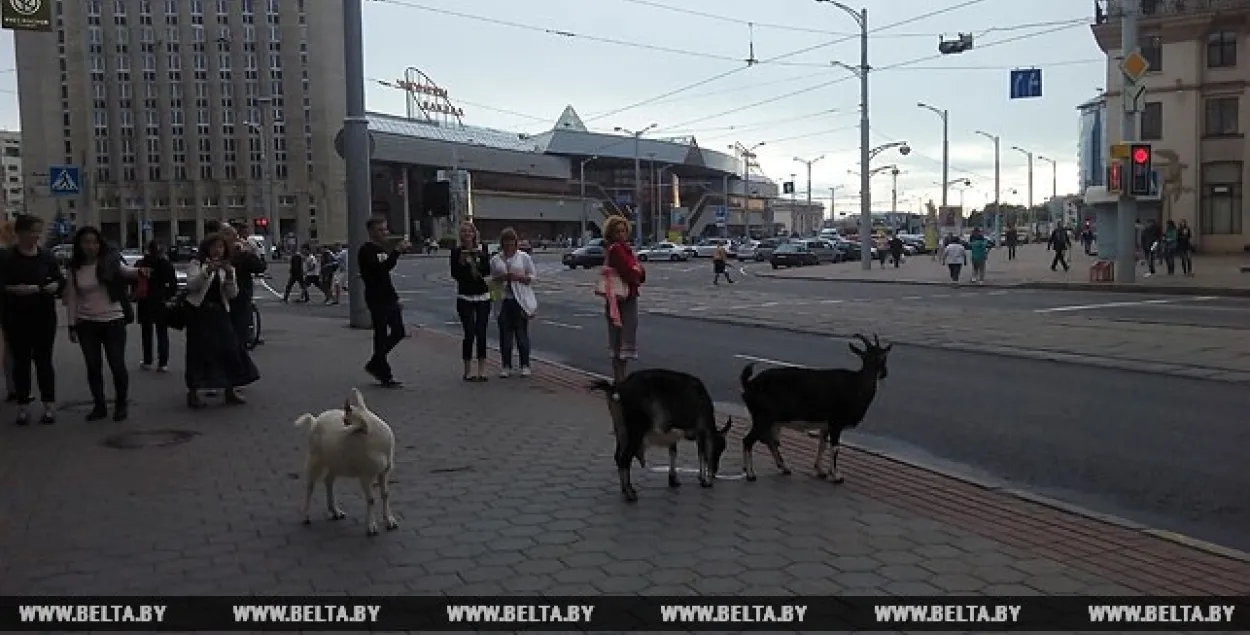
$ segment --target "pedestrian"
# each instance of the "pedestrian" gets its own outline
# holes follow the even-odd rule
[[[178,292],[175,268],[158,240],[151,240],[145,255],[137,262],[137,267],[149,270],[149,275],[139,280],[136,291],[137,317],[140,327],[142,354],[141,370],[149,370],[153,368],[162,373],[167,372],[170,352],[169,329],[167,321],[168,303]],[[155,338],[155,358],[153,347]]]
[[[1069,235],[1060,222],[1051,233],[1048,242],[1048,250],[1053,250],[1055,254],[1052,260],[1050,267],[1051,271],[1056,271],[1058,266],[1062,265],[1065,272],[1069,271],[1070,266],[1066,259],[1066,254],[1071,245],[1071,240]]]
[[[531,347],[528,326],[537,309],[537,300],[532,288],[536,275],[535,265],[528,253],[518,250],[519,240],[515,230],[506,227],[500,235],[500,251],[491,260],[492,279],[501,286],[501,300],[498,319],[500,346],[502,361],[501,378],[509,378],[512,368],[512,349],[515,342],[519,358],[520,375],[525,378],[531,376],[530,361]]]
[[[97,421],[109,416],[103,381],[103,368],[106,362],[113,380],[114,396],[113,421],[125,421],[128,416],[129,375],[125,360],[127,327],[134,317],[128,296],[130,283],[148,274],[149,270],[127,266],[119,254],[106,243],[96,227],[87,226],[78,230],[73,239],[73,247],[64,296],[70,341],[80,346],[86,367],[87,383],[93,402],[93,408],[86,417],[88,421]]]
[[[407,250],[410,245],[406,239],[400,238],[397,242],[391,241],[386,218],[374,217],[367,222],[367,229],[371,240],[358,250],[357,263],[372,324],[373,334],[373,347],[372,356],[365,366],[365,371],[386,387],[397,387],[401,385],[395,378],[387,357],[391,350],[406,337],[401,304],[390,274],[397,263],[402,252]]]
[[[1147,272],[1144,277],[1150,277],[1156,274],[1155,262],[1158,255],[1159,242],[1162,237],[1161,231],[1157,223],[1154,219],[1149,219],[1141,230],[1139,241],[1147,267]]]
[[[897,233],[893,233],[888,241],[888,245],[894,267],[897,268],[902,264],[904,253],[904,243]]]
[[[606,316],[608,320],[609,350],[611,355],[614,381],[619,383],[625,379],[628,361],[637,359],[638,300],[640,286],[645,283],[646,273],[628,243],[630,224],[624,217],[614,215],[606,220],[603,233],[607,249],[604,266],[602,270]],[[625,293],[621,294],[616,285],[623,285]]]
[[[1087,222],[1081,233],[1080,238],[1086,256],[1092,255],[1094,239],[1094,234],[1091,226]]]
[[[232,406],[247,403],[237,390],[260,379],[259,372],[238,335],[230,316],[231,300],[239,294],[238,275],[230,259],[230,247],[222,233],[208,235],[201,243],[197,256],[190,264],[187,273],[187,291],[185,299],[187,311],[185,373],[188,407],[196,410],[204,406],[199,391],[224,391],[224,401]]]
[[[1008,260],[1012,260],[1016,259],[1016,252],[1019,241],[1019,235],[1017,229],[1013,226],[1009,226],[1004,235],[1004,241],[1008,249]]]
[[[252,309],[254,304],[255,276],[263,275],[267,268],[267,262],[255,243],[247,239],[247,227],[245,223],[224,227],[221,235],[229,247],[229,260],[235,271],[238,292],[230,301],[230,318],[238,340],[245,344],[251,342],[253,327]]]
[[[967,259],[967,255],[966,250],[961,241],[955,236],[948,236],[946,245],[942,251],[941,261],[948,267],[950,277],[953,284],[957,286],[960,282],[962,269]]]
[[[282,300],[284,303],[288,302],[289,296],[294,287],[299,286],[300,292],[300,297],[296,299],[296,303],[304,303],[309,302],[310,298],[304,276],[304,265],[308,246],[304,245],[302,249],[292,250],[289,262],[288,278]]]
[[[491,256],[486,245],[481,243],[479,234],[472,221],[463,221],[459,228],[459,244],[451,250],[449,262],[451,275],[457,286],[456,299],[456,310],[463,330],[462,351],[464,381],[486,382],[487,333],[492,309],[491,295],[488,281],[491,275]],[[476,373],[471,365],[476,358]]]
[[[347,280],[349,256],[349,252],[342,243],[336,243],[334,250],[334,273],[331,282],[331,293],[332,299],[330,304],[336,305],[340,304],[342,291],[347,288]]]
[[[728,254],[723,244],[717,243],[713,256],[714,280],[714,285],[719,285],[719,278],[723,275],[729,284],[735,283],[728,272]]]
[[[0,337],[0,347],[3,351],[3,372],[5,376],[6,403],[17,403],[18,398],[14,380],[12,349],[6,343],[5,338]],[[0,220],[0,264],[4,263],[4,256],[16,245],[17,237],[12,221]],[[0,328],[2,330],[4,321],[3,315],[5,294],[0,290]],[[4,272],[0,272],[1,279]]]
[[[32,364],[34,369],[44,410],[41,422],[49,425],[56,421],[56,388],[53,353],[57,332],[57,318],[56,299],[64,289],[66,280],[53,254],[39,245],[43,237],[44,223],[38,217],[22,214],[13,222],[18,241],[15,246],[7,250],[0,266],[5,291],[3,318],[7,348],[12,352],[14,385],[19,409],[16,422],[20,426],[29,423],[29,405],[32,401]]]
[[[1162,235],[1161,245],[1162,257],[1166,267],[1168,275],[1175,275],[1176,258],[1178,239],[1178,228],[1174,220],[1170,219],[1166,221],[1165,229]]]
[[[886,266],[886,264],[888,253],[888,246],[884,236],[879,234],[874,236],[873,242],[874,252],[874,256],[883,270]]]
[[[304,261],[303,268],[304,274],[305,294],[309,288],[316,288],[322,292],[326,299],[328,299],[328,293],[322,285],[321,266],[321,256],[322,248],[318,246],[315,249],[308,245],[304,245]]]
[[[1188,276],[1193,276],[1193,267],[1192,256],[1194,247],[1192,240],[1192,231],[1186,219],[1180,219],[1177,232],[1176,251],[1180,261],[1183,275]]]
[[[989,242],[983,234],[980,228],[975,228],[972,232],[969,240],[968,249],[973,270],[972,281],[975,284],[983,284],[985,280],[985,276],[988,257],[990,247]]]

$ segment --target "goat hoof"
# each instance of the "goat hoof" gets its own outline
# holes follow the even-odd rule
[[[749,482],[754,482],[757,480],[757,476],[754,474],[748,474],[745,476],[745,480]]]
[[[366,535],[369,537],[375,537],[379,535],[379,532],[376,526],[370,526],[367,530]]]
[[[709,488],[713,487],[714,481],[711,479],[700,479],[700,483],[701,487],[705,488]]]
[[[632,503],[637,502],[638,498],[636,491],[632,490],[627,490],[623,492],[626,501]]]
[[[788,476],[792,475],[792,471],[790,468],[786,467],[782,467],[778,469],[780,469],[780,473],[783,475]]]
[[[844,476],[840,473],[833,473],[832,484],[841,484],[845,482]]]
[[[307,526],[312,524],[312,522],[310,518],[305,518],[302,523],[302,524]]]
[[[681,486],[680,480],[675,476],[670,476],[668,479],[668,486],[671,488],[677,488]]]
[[[334,521],[346,519],[347,515],[340,510],[332,510],[329,514],[329,519]]]
[[[398,521],[394,519],[388,519],[386,525],[387,531],[393,531],[399,529],[400,525]]]
[[[830,473],[818,470],[813,473],[814,478],[820,479],[824,479],[828,478],[829,474]]]

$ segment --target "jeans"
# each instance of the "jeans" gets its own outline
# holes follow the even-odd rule
[[[472,359],[476,348],[476,359],[485,360],[487,353],[487,334],[492,305],[491,301],[471,301],[457,298],[456,307],[463,331],[462,352],[462,359],[466,361]]]
[[[1177,253],[1179,257],[1183,274],[1190,275],[1193,273],[1193,269],[1192,252],[1188,249],[1179,249]]]
[[[156,364],[160,367],[168,366],[170,346],[169,328],[163,319],[159,318],[140,322],[140,329],[142,349],[142,364],[147,365],[153,365],[153,336],[155,336],[156,348]]]
[[[948,264],[948,266],[951,280],[954,282],[959,282],[963,265],[961,264],[952,264]]]
[[[373,354],[366,366],[377,373],[383,381],[393,379],[393,373],[387,358],[392,349],[407,336],[403,320],[402,310],[398,302],[369,307],[373,332]]]
[[[36,316],[26,315],[7,323],[4,330],[9,350],[13,358],[13,383],[18,402],[24,405],[32,402],[32,364],[34,367],[41,399],[45,403],[52,403],[56,402],[55,372],[53,364],[53,352],[57,331],[55,314],[47,316]]]
[[[1061,264],[1065,271],[1069,270],[1070,267],[1065,258],[1066,250],[1055,250],[1050,268],[1054,271]]]
[[[512,368],[512,353],[514,342],[518,352],[520,365],[522,368],[530,366],[530,343],[528,331],[529,318],[516,300],[511,298],[505,298],[501,304],[498,321],[500,345],[503,368],[507,369]]]
[[[1170,248],[1163,250],[1162,259],[1167,269],[1167,273],[1174,276],[1176,263],[1176,255],[1175,250]]]
[[[14,363],[12,350],[6,345],[3,360],[3,368],[5,375],[5,384],[8,396],[16,398],[17,393],[13,377],[14,371]]]
[[[1151,250],[1149,245],[1143,245],[1143,252],[1147,265],[1148,271],[1151,275],[1156,273],[1155,263],[1156,259],[1156,254]]]
[[[979,281],[984,282],[987,262],[986,260],[974,260],[972,262],[974,281]]]
[[[128,395],[129,379],[125,361],[126,337],[126,322],[121,319],[105,322],[82,321],[77,324],[76,331],[86,366],[89,389],[96,407],[106,405],[103,383],[103,365],[107,361],[113,381],[116,404],[120,407],[127,405]]]
[[[1016,257],[1017,245],[1013,244],[1008,244],[1008,259],[1013,261]]]
[[[300,286],[300,300],[306,302],[310,300],[307,283],[306,285],[302,274],[295,274],[293,273],[289,275],[285,288],[283,299],[284,302],[288,300],[289,296],[296,285]]]

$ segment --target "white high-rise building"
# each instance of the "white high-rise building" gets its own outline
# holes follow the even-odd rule
[[[28,210],[48,220],[59,215],[74,225],[97,224],[108,237],[136,247],[146,238],[201,237],[205,219],[280,219],[280,233],[329,240],[345,239],[345,169],[333,146],[345,113],[341,3],[318,0],[55,0],[53,32],[14,32],[25,172],[45,183],[27,193]],[[50,165],[81,165],[81,196],[53,197],[45,184]]]

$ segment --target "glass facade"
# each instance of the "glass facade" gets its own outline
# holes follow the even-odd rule
[[[1108,147],[1105,99],[1100,97],[1078,106],[1079,118],[1078,158],[1080,187],[1082,191],[1088,186],[1105,186]]]

